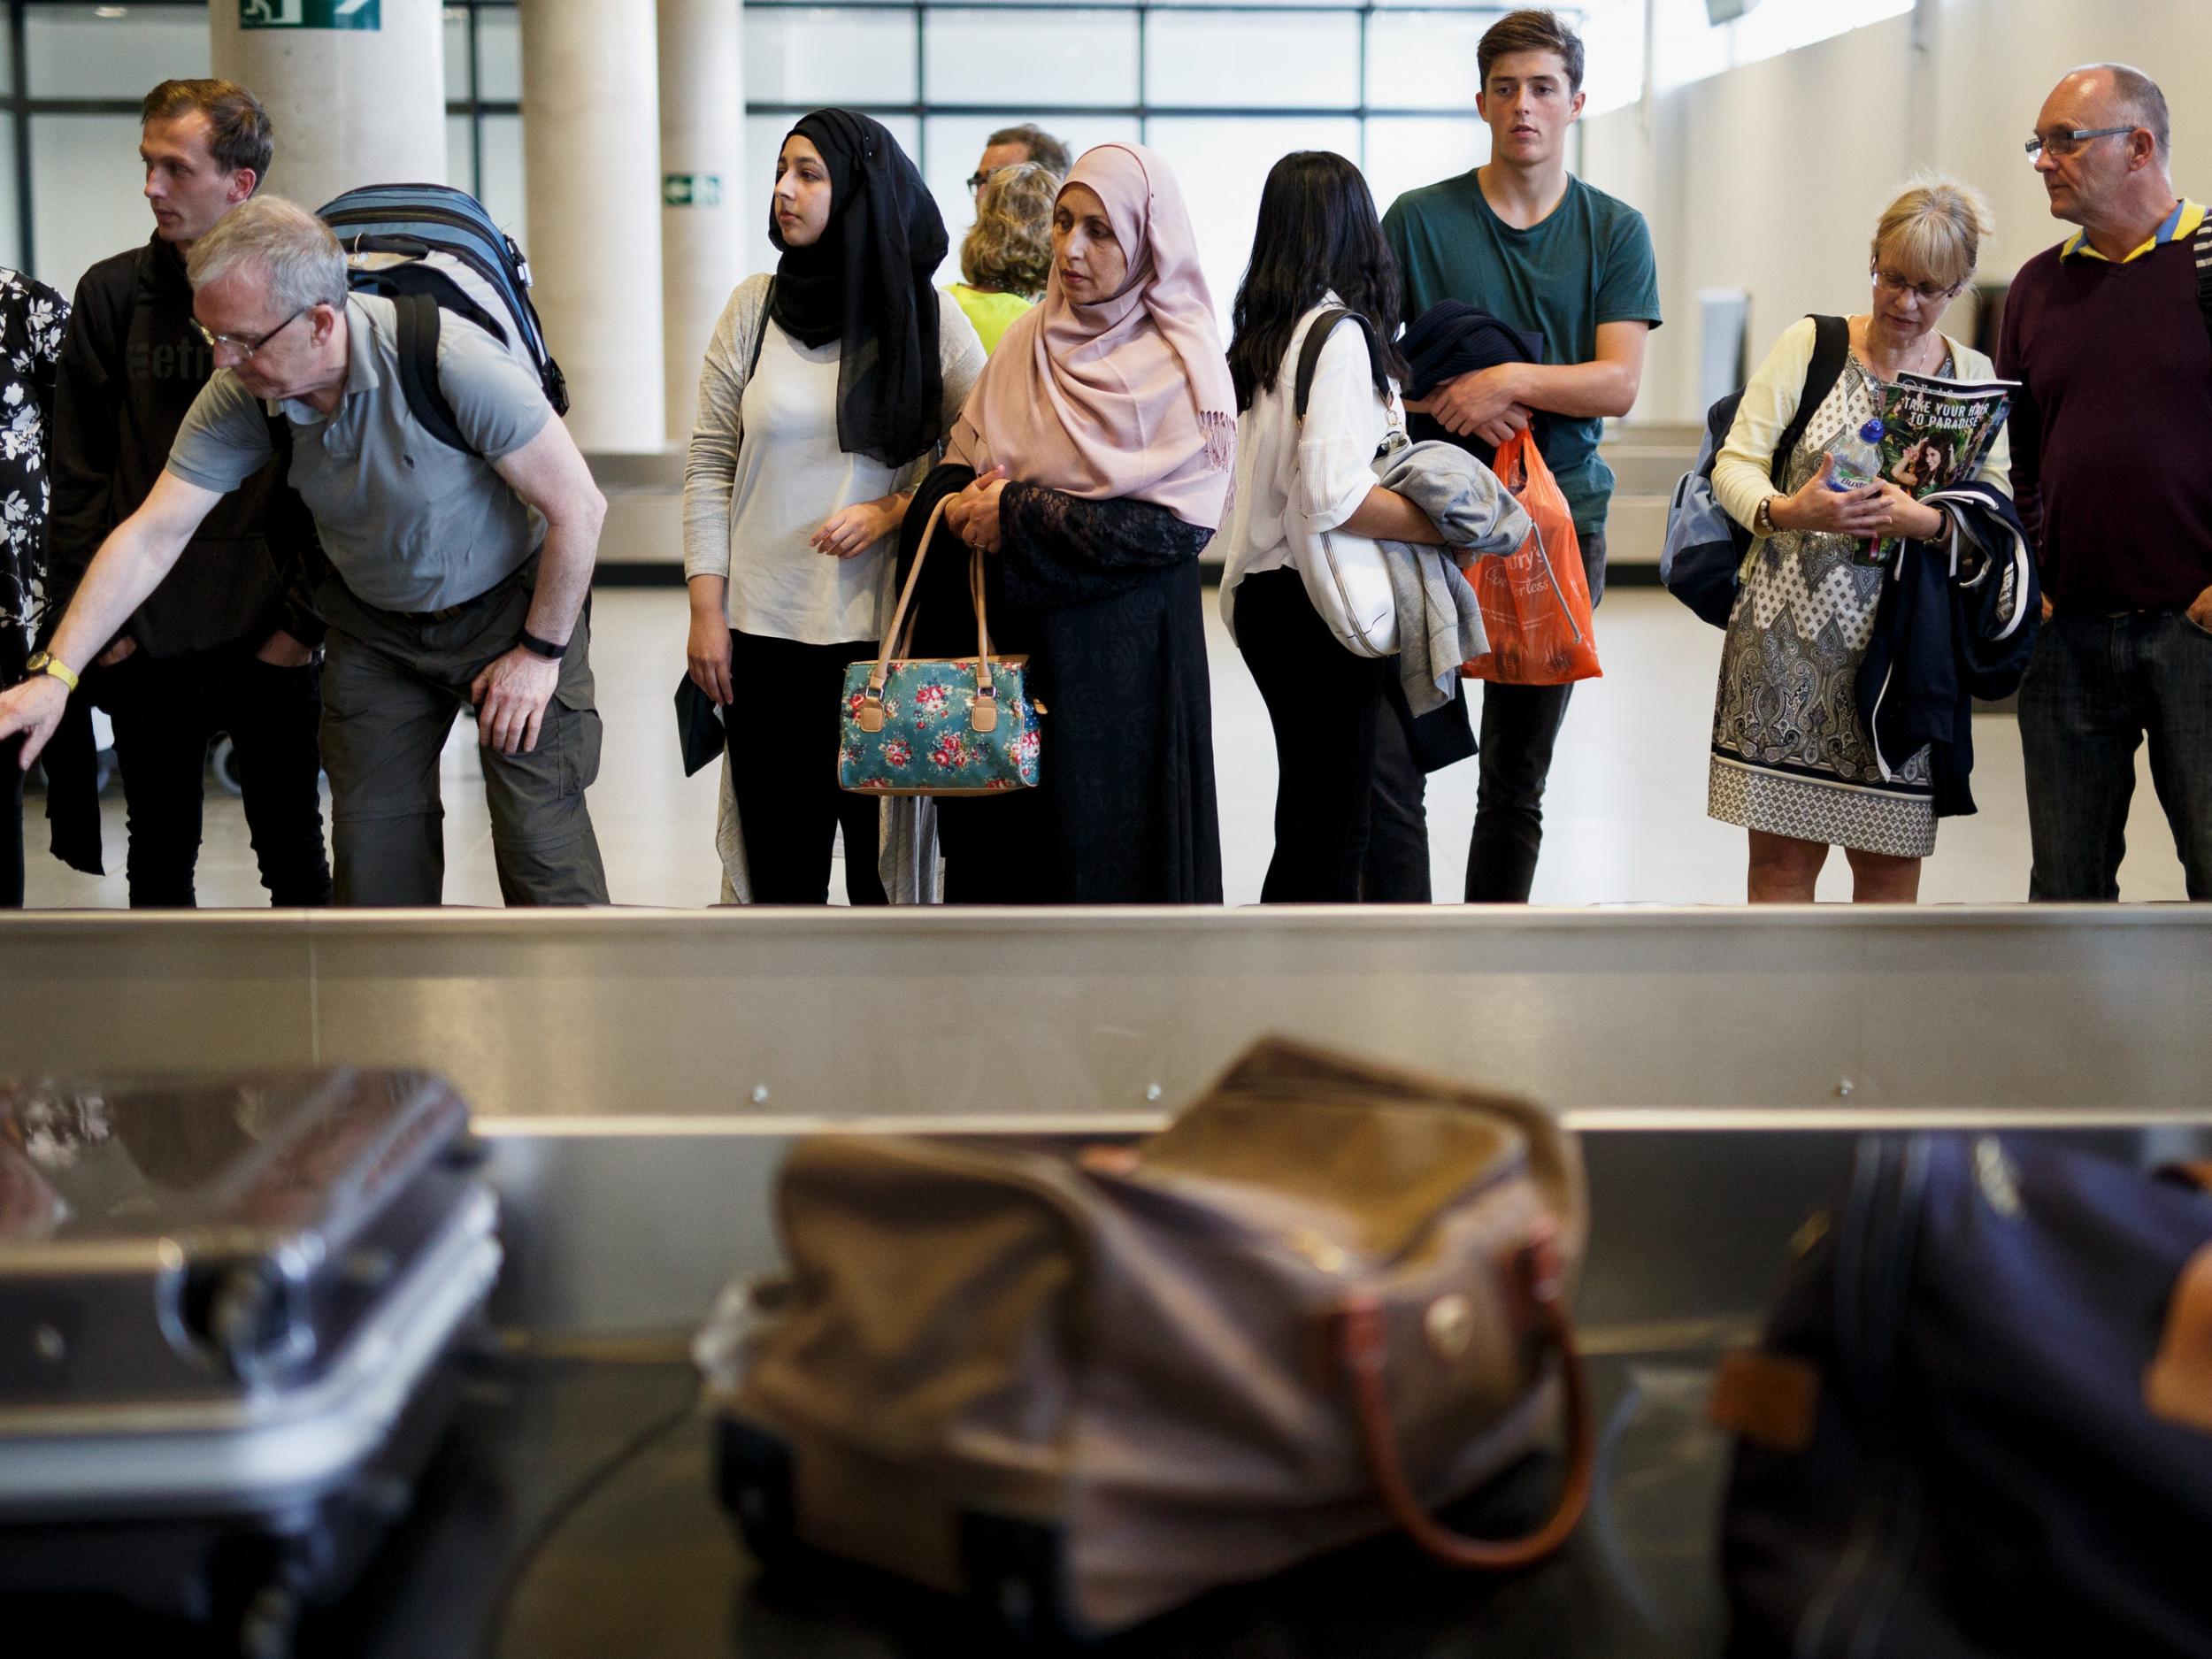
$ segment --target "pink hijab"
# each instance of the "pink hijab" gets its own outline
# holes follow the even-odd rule
[[[1235,394],[1186,206],[1172,174],[1161,158],[1142,146],[1111,142],[1084,153],[1065,182],[1086,185],[1099,196],[1127,262],[1128,280],[1119,295],[1090,305],[1068,300],[1055,266],[1043,303],[1015,322],[992,356],[950,436],[947,457],[979,472],[1002,465],[1012,478],[1089,500],[1131,498],[1159,504],[1195,527],[1218,526],[1231,480],[1235,433]]]

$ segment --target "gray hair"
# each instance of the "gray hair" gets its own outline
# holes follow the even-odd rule
[[[318,304],[343,305],[348,289],[346,260],[337,239],[321,219],[293,202],[273,196],[255,197],[229,211],[216,226],[194,242],[188,258],[188,278],[196,290],[245,269],[257,269],[266,285],[271,306],[280,312],[296,312]]]
[[[2157,155],[2162,164],[2169,160],[2170,150],[2170,121],[2168,104],[2161,88],[2150,77],[2131,65],[2115,63],[2099,63],[2078,66],[2069,74],[2102,74],[2109,78],[2116,113],[2124,116],[2131,124],[2147,129],[2154,137]]]

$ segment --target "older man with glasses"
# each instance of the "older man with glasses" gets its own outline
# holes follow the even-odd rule
[[[2124,65],[2096,65],[2069,73],[2046,101],[2026,148],[2057,217],[2080,229],[2022,267],[2007,298],[1998,357],[1999,372],[2020,381],[2010,426],[2018,504],[2038,545],[2048,620],[2038,641],[2019,701],[2033,854],[2030,896],[2040,900],[2116,900],[2138,750],[2147,738],[2152,775],[2194,900],[2212,899],[2212,338],[2198,267],[2212,241],[2204,207],[2177,196],[2169,176],[2170,127],[2164,96],[2149,78]]]
[[[403,391],[397,311],[390,299],[349,292],[345,258],[334,235],[312,213],[276,197],[240,204],[195,242],[188,266],[196,327],[216,365],[143,503],[106,538],[32,680],[0,696],[0,739],[24,731],[26,765],[49,738],[63,708],[62,688],[171,571],[204,520],[239,484],[288,456],[289,475],[313,516],[330,567],[313,595],[328,627],[321,740],[334,796],[336,900],[342,904],[437,904],[444,872],[439,757],[458,711],[474,709],[499,881],[509,904],[599,903],[607,900],[604,872],[584,795],[600,764],[601,733],[588,660],[588,593],[605,503],[534,376],[474,325],[446,316],[437,336],[435,378],[466,448],[457,448],[419,422]]]

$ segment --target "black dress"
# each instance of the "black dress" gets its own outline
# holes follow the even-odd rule
[[[43,595],[45,537],[49,507],[48,449],[60,344],[69,307],[58,292],[11,270],[0,269],[0,687],[19,681]],[[23,899],[22,778],[16,758],[20,739],[0,740],[0,908],[19,907]]]
[[[1093,502],[1016,482],[1001,497],[1002,550],[987,560],[987,599],[995,651],[1029,657],[1031,695],[1043,706],[1041,787],[1010,795],[942,800],[938,811],[947,902],[957,903],[1219,903],[1222,880],[1199,556],[1213,532],[1182,522],[1164,508],[1134,501]],[[965,549],[946,530],[933,547],[917,596],[916,656],[956,656],[975,649]],[[934,503],[972,481],[972,471],[947,465],[926,480],[908,516],[901,553],[902,580]]]

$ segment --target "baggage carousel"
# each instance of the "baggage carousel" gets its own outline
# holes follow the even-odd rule
[[[33,916],[0,922],[0,1074],[216,1073],[349,1063],[438,1066],[474,1102],[506,1213],[497,1336],[466,1361],[459,1416],[406,1517],[353,1594],[310,1617],[298,1653],[418,1659],[493,1655],[926,1655],[998,1649],[963,1609],[853,1568],[759,1574],[714,1499],[709,1432],[683,1342],[727,1279],[774,1269],[769,1185],[792,1134],[889,1129],[1100,1137],[1143,1133],[1257,1036],[1277,1029],[1540,1098],[1584,1134],[1594,1233],[1578,1310],[1606,1422],[1598,1502],[1561,1558],[1502,1579],[1450,1574],[1383,1539],[1265,1584],[1227,1591],[1104,1646],[1106,1653],[1240,1656],[1718,1655],[1724,1637],[1716,1530],[1728,1448],[1703,1417],[1713,1363],[1755,1329],[1792,1233],[1835,1187],[1859,1133],[1909,1126],[2035,1132],[2139,1158],[2200,1152],[2212,1116],[2212,915],[2192,908],[2074,910],[1064,913],[1049,916],[785,914]],[[178,1632],[96,1607],[9,1609],[10,1652],[192,1651]],[[1454,1518],[1502,1532],[1544,1505],[1556,1472],[1535,1459]]]

